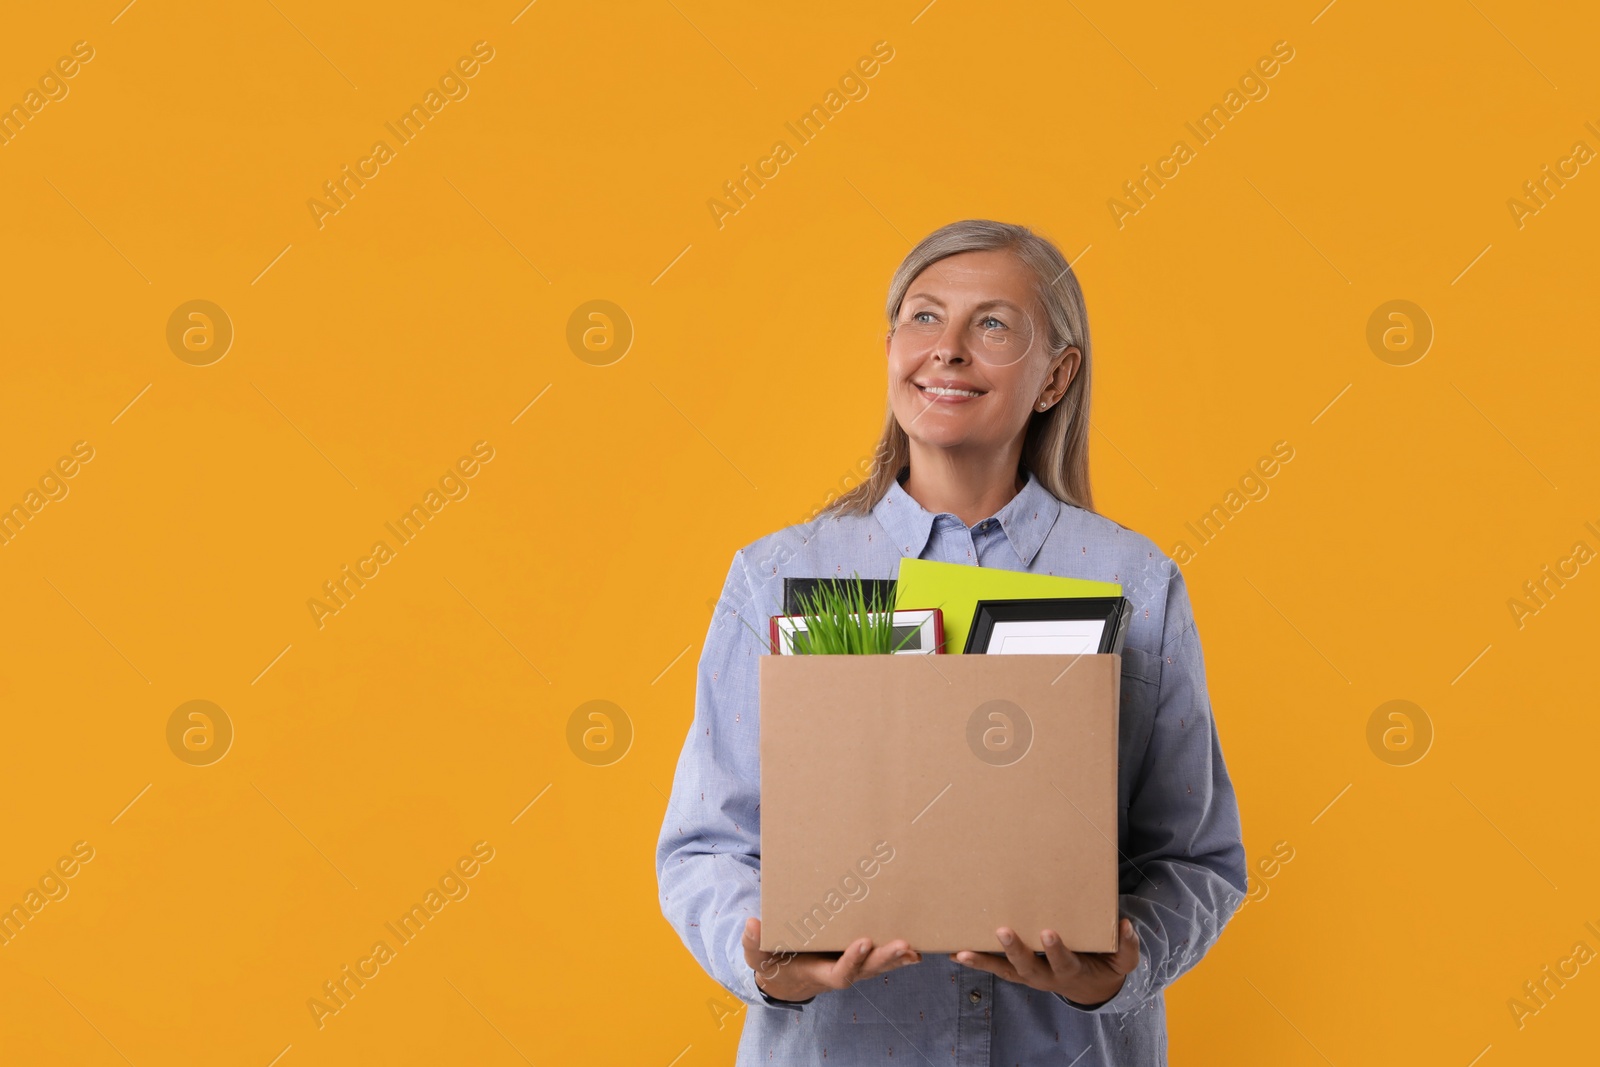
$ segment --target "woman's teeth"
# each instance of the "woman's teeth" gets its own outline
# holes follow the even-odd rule
[[[966,390],[954,389],[938,387],[921,387],[924,391],[934,395],[975,397],[983,395],[981,392]]]

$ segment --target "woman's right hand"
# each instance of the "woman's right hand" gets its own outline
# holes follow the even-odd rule
[[[857,981],[921,961],[921,955],[904,940],[895,940],[875,948],[870,938],[856,939],[843,953],[773,953],[760,950],[760,920],[753,917],[747,920],[742,941],[747,962],[755,973],[757,986],[771,998],[790,1001],[804,1001],[823,991],[845,989]]]

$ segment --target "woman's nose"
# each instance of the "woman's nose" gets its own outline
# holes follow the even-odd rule
[[[958,329],[952,327],[940,336],[934,348],[934,356],[941,362],[948,364],[954,362],[962,362],[967,360],[964,334]]]

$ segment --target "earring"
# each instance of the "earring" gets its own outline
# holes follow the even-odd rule
[[[1041,400],[1038,406],[1040,411],[1044,411],[1050,406],[1050,402],[1046,400]]]

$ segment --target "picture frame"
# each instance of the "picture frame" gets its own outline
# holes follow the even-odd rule
[[[964,654],[1120,654],[1132,612],[1127,599],[1119,597],[979,600],[964,650]]]
[[[919,654],[941,654],[945,653],[942,611],[938,608],[928,609],[897,609],[892,612],[893,639],[898,642],[909,637],[904,646],[891,653],[896,655]],[[793,635],[806,630],[804,617],[796,615],[776,615],[770,617],[771,652],[777,655],[794,655]]]
[[[783,580],[783,613],[790,616],[801,614],[805,600],[815,596],[821,586],[846,584],[847,580],[836,577],[807,577],[785,576]],[[861,579],[861,585],[866,593],[869,608],[875,603],[885,608],[895,605],[896,583],[894,579],[870,579]]]

